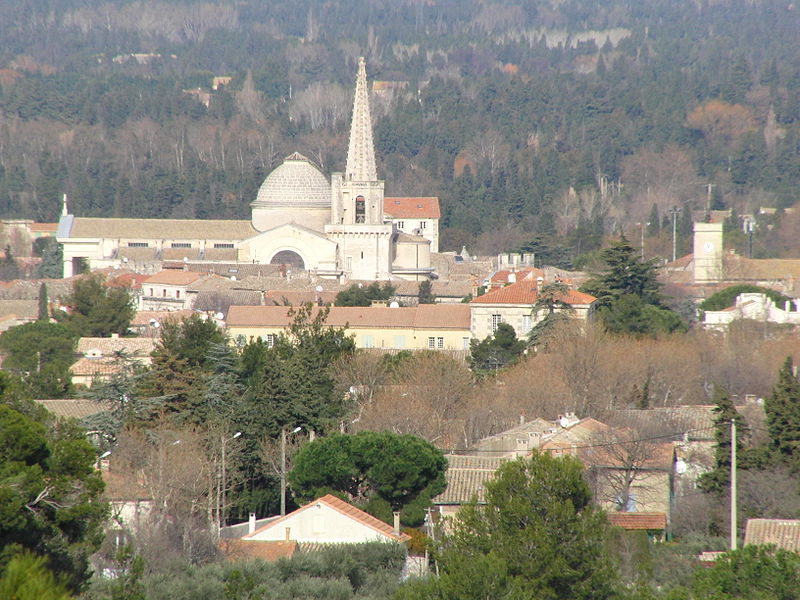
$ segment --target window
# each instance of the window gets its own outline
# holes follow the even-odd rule
[[[529,332],[532,326],[531,321],[531,314],[527,314],[522,316],[521,323],[521,332],[525,333]]]
[[[162,288],[162,296],[165,297],[167,296],[167,291],[165,287],[163,290]]]
[[[267,334],[265,340],[265,342],[268,348],[273,348],[275,344],[276,338],[277,337],[273,334]]]
[[[346,270],[350,271],[351,269],[352,271],[352,258],[351,256],[347,256],[346,259]]]
[[[180,290],[176,290],[176,298],[179,299],[180,297]]]
[[[173,248],[191,248],[193,244],[189,243],[172,243],[171,246]]]
[[[397,221],[396,224],[397,228],[401,230],[405,229],[404,228],[404,221]]]
[[[436,338],[434,337],[428,337],[428,348],[431,349],[435,349],[436,347]]]
[[[420,221],[419,228],[423,230],[427,228],[427,221]]]
[[[371,335],[364,335],[363,338],[363,347],[366,348],[373,348],[374,346],[374,337]]]
[[[154,290],[153,288],[149,288],[149,294],[151,297],[154,296]]]
[[[438,337],[437,340],[437,349],[443,349],[444,347],[444,338],[442,337]]]
[[[214,243],[213,247],[216,249],[232,249],[234,248],[234,244],[232,243]]]
[[[405,336],[400,335],[394,337],[394,347],[398,349],[401,349],[405,348]]]
[[[463,337],[462,340],[462,347],[465,351],[470,349],[470,338],[468,337]]]
[[[491,316],[491,331],[492,333],[496,332],[498,326],[503,322],[502,315],[500,314],[494,314],[492,315]]]
[[[366,211],[365,200],[363,196],[358,196],[355,200],[355,223],[365,223],[365,215]]]
[[[149,247],[149,243],[145,242],[129,242],[126,246],[133,248],[147,248]]]

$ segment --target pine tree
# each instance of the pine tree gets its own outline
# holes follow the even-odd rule
[[[792,357],[788,356],[778,374],[778,380],[765,403],[765,409],[772,451],[776,459],[787,464],[795,470],[800,464],[800,384],[794,373]]]

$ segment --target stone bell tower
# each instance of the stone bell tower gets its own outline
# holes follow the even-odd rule
[[[331,182],[331,222],[324,230],[338,245],[338,257],[339,267],[347,277],[354,279],[388,279],[391,274],[391,248],[392,224],[384,222],[384,181],[378,180],[373,139],[365,62],[361,56],[358,66],[352,119],[345,173],[332,173]]]

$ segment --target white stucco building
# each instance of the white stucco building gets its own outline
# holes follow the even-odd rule
[[[267,176],[251,206],[251,220],[241,221],[130,219],[78,217],[69,213],[65,202],[56,237],[64,248],[64,277],[71,276],[84,267],[99,268],[117,265],[152,270],[163,260],[282,264],[295,269],[305,269],[327,278],[370,280],[402,279],[423,280],[432,277],[431,252],[438,252],[438,222],[440,214],[438,198],[384,198],[384,181],[378,178],[374,149],[365,64],[362,57],[359,64],[345,172],[332,172],[330,179],[303,155],[295,152]]]

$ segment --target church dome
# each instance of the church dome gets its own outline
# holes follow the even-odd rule
[[[252,204],[256,206],[275,205],[304,205],[318,206],[324,204],[329,206],[331,202],[331,187],[325,175],[305,157],[298,153],[294,153],[284,159],[283,163],[271,172],[266,178],[260,188],[256,200]]]

